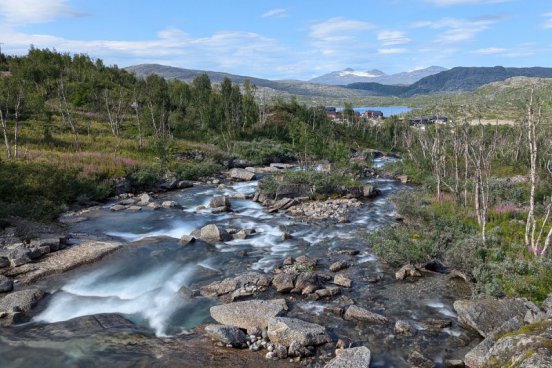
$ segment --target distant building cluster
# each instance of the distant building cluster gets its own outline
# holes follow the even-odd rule
[[[353,119],[355,123],[364,121],[365,122],[382,119],[384,118],[383,112],[378,110],[367,110],[361,113],[357,111],[354,111]],[[342,111],[337,111],[337,107],[326,107],[325,110],[326,116],[334,122],[337,123],[341,123],[343,120],[343,116]]]
[[[423,126],[431,124],[440,123],[444,123],[448,122],[448,118],[446,116],[438,115],[435,115],[431,116],[419,117],[411,118],[408,120],[410,125],[415,126]]]

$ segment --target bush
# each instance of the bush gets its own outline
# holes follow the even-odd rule
[[[202,178],[211,176],[221,171],[222,170],[222,166],[213,161],[209,160],[198,162],[189,162],[181,163],[174,165],[173,170],[176,176],[180,180],[198,180]]]
[[[386,226],[370,234],[369,238],[374,253],[393,266],[401,266],[408,263],[417,264],[425,264],[437,258],[436,250],[434,245],[431,240],[416,232],[404,226]]]
[[[159,179],[160,175],[159,171],[155,169],[146,167],[141,167],[136,170],[129,175],[130,182],[133,188],[138,191],[142,191],[147,190],[153,187]]]
[[[255,140],[251,142],[236,142],[231,151],[240,158],[250,161],[257,165],[267,165],[274,162],[283,163],[296,161],[295,152],[286,145],[264,139],[266,140]]]

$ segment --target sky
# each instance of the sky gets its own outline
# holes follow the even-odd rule
[[[158,0],[154,1],[118,0],[0,0],[0,41],[4,54],[25,54],[30,46],[74,53],[85,53],[94,58],[102,58],[106,64],[122,67],[146,63],[155,63],[193,69],[211,70],[270,79],[308,79],[333,71],[351,68],[360,71],[378,69],[388,73],[414,70],[434,65],[450,68],[457,66],[552,66],[552,0],[309,0]]]

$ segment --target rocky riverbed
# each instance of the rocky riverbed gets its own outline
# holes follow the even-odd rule
[[[395,221],[396,214],[387,197],[406,186],[399,181],[384,179],[365,180],[366,187],[378,188],[379,194],[311,203],[301,198],[254,202],[258,175],[285,168],[264,169],[229,172],[229,180],[214,181],[161,194],[122,195],[108,204],[65,216],[69,232],[42,242],[5,246],[0,256],[5,258],[0,285],[6,285],[0,300],[0,320],[5,327],[0,332],[0,365],[8,367],[113,366],[256,367],[260,366],[365,367],[460,367],[483,367],[495,362],[520,362],[525,367],[549,367],[552,300],[539,307],[522,300],[471,299],[471,284],[458,273],[438,273],[415,264],[399,270],[390,268],[372,256],[364,232]],[[529,357],[523,349],[529,345],[535,348]]]

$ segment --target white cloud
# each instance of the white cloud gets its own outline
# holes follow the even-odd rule
[[[427,0],[427,1],[440,6],[456,5],[465,4],[489,4],[502,3],[510,1],[511,0]]]
[[[543,23],[542,27],[546,29],[552,29],[552,12],[548,13],[543,14],[543,16],[547,18],[545,22]]]
[[[408,51],[407,49],[401,48],[381,48],[383,49],[378,49],[378,53],[383,55],[400,54],[407,53]]]
[[[380,41],[383,46],[387,46],[402,45],[410,43],[411,40],[401,31],[387,31],[385,30],[378,33],[378,41]]]
[[[500,18],[496,17],[482,17],[484,18],[470,19],[446,18],[436,21],[423,21],[412,24],[412,28],[421,28],[444,29],[441,34],[434,40],[439,43],[446,44],[455,43],[473,39],[477,34],[489,29],[491,25],[499,21]]]
[[[481,48],[473,51],[472,53],[482,55],[494,55],[501,54],[505,53],[509,49],[493,47],[488,47],[490,48]]]
[[[276,17],[283,17],[287,15],[287,9],[279,8],[274,8],[276,9],[272,9],[262,14],[261,17],[265,18]]]
[[[75,11],[68,5],[66,0],[0,0],[0,20],[6,24],[17,25],[30,24],[48,22],[60,17],[73,17],[83,15]]]
[[[323,22],[312,25],[310,29],[310,35],[313,39],[324,42],[339,42],[353,39],[355,34],[357,34],[363,31],[369,30],[374,28],[373,24],[366,22],[355,20],[346,19],[341,17],[334,17]]]

